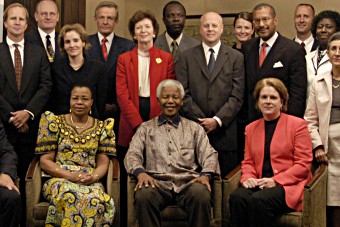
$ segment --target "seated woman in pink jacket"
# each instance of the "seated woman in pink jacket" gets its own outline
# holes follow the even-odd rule
[[[304,186],[311,177],[312,147],[310,135],[307,127],[307,123],[302,119],[282,113],[287,110],[288,93],[286,88],[282,82],[278,79],[272,78],[265,78],[258,82],[254,91],[254,96],[257,108],[261,111],[263,118],[249,124],[246,128],[245,156],[242,165],[241,187],[237,189],[231,194],[230,199],[231,218],[232,226],[260,226],[262,227],[271,226],[275,215],[296,210],[300,211],[302,207],[303,194]]]

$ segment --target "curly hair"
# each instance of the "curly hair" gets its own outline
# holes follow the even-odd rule
[[[336,25],[336,31],[340,31],[340,15],[338,12],[330,10],[326,10],[319,13],[319,14],[315,16],[313,21],[312,28],[312,32],[313,36],[316,36],[317,25],[321,20],[326,18],[332,20],[333,20]]]

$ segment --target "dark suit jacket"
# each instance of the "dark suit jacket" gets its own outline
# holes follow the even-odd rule
[[[117,71],[117,95],[119,106],[121,111],[118,140],[118,144],[127,148],[134,133],[134,129],[142,123],[143,121],[139,112],[138,62],[138,58],[137,47],[132,50],[121,55],[118,60]],[[174,63],[172,57],[169,53],[165,52],[154,47],[149,49],[150,59],[149,73],[150,77],[150,119],[151,119],[157,116],[162,112],[157,100],[156,90],[159,83],[166,79],[175,79]]]
[[[43,48],[45,48],[43,42],[39,33],[38,29],[35,29],[35,30],[25,33],[25,42],[28,42],[35,45],[39,46]],[[57,59],[63,58],[63,57],[60,52],[59,48],[58,39],[59,33],[55,32],[55,55],[54,60],[59,60]]]
[[[233,49],[222,44],[218,53],[214,68],[210,77],[202,45],[197,46],[182,53],[176,67],[176,78],[183,84],[185,91],[185,96],[184,105],[182,109],[184,116],[197,122],[197,118],[210,118],[216,115],[222,122],[222,126],[208,134],[210,142],[217,151],[236,151],[237,145],[237,141],[236,116],[240,109],[242,104],[244,91],[244,72],[243,57],[241,53]]]
[[[107,80],[108,80],[107,85],[108,83],[107,90],[107,99],[106,103],[112,104],[113,103],[118,106],[117,102],[116,93],[116,71],[118,58],[121,54],[133,49],[135,45],[132,41],[115,35],[114,36],[108,57],[107,61],[104,60],[103,54],[101,48],[101,42],[98,38],[98,33],[88,36],[88,42],[92,45],[88,51],[88,56],[93,59],[95,59],[104,63],[106,68],[106,72],[105,72]]]
[[[188,35],[184,34],[183,35],[181,41],[179,45],[179,52],[178,50],[174,58],[174,62],[175,64],[178,62],[180,53],[185,51],[186,50],[194,47],[198,45],[200,45],[201,42],[194,38]],[[165,36],[165,32],[160,35],[157,38],[154,45],[158,48],[167,52],[171,54],[170,49]]]
[[[282,36],[279,33],[279,35],[273,46],[272,46],[261,67],[259,67],[259,46],[260,38],[255,38],[245,42],[242,46],[242,50],[244,54],[246,75],[246,91],[248,106],[248,122],[261,118],[260,112],[255,109],[255,101],[253,97],[253,93],[256,83],[260,80],[264,78],[272,77],[280,79],[284,83],[288,90],[289,94],[288,113],[299,117],[303,117],[305,109],[307,82],[305,51],[299,44],[294,41]]]
[[[320,44],[317,38],[314,37],[314,41],[312,47],[310,51],[311,52],[317,49],[317,48]],[[295,41],[295,37],[293,40]]]
[[[15,71],[9,48],[6,42],[0,43],[0,115],[6,131],[9,141],[13,144],[19,141],[25,141],[31,143],[36,141],[36,138],[40,116],[48,100],[52,86],[52,81],[50,75],[50,66],[44,49],[26,42],[24,45],[24,54],[23,71],[21,89],[20,94],[17,89]],[[16,111],[26,109],[34,114],[34,120],[28,120],[29,133],[21,137],[13,125],[8,123],[11,116],[10,112]]]
[[[93,60],[86,56],[85,57],[84,64],[79,70],[75,71],[72,68],[69,63],[69,59],[67,57],[56,61],[51,65],[51,72],[53,83],[53,87],[51,95],[47,109],[58,115],[63,114],[69,113],[70,107],[70,101],[71,91],[76,84],[81,83],[87,84],[91,88],[94,102],[92,108],[92,115],[97,118],[102,119],[104,112],[106,100],[107,86],[107,82],[105,78],[105,68],[104,64],[96,60]]]
[[[274,176],[271,178],[284,187],[286,203],[290,208],[300,211],[302,208],[302,200],[304,188],[305,185],[311,177],[311,164],[313,156],[311,140],[306,121],[302,119],[282,113],[281,115],[272,138],[270,146],[270,160]],[[265,132],[265,122],[263,118],[249,124],[246,128],[246,141],[244,161],[242,163],[242,170],[241,183],[250,178],[262,178],[262,172],[264,156]]]
[[[6,135],[5,130],[1,121],[0,119],[0,173],[5,173],[9,175],[12,179],[16,179],[17,177],[17,156],[12,146],[7,139]]]

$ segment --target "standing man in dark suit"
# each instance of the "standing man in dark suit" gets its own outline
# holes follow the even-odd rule
[[[246,74],[246,96],[247,106],[244,108],[248,110],[248,123],[260,118],[261,114],[255,107],[255,101],[253,97],[253,91],[256,84],[259,80],[268,77],[272,77],[280,79],[285,85],[289,91],[288,113],[299,117],[303,117],[305,108],[307,83],[306,69],[305,52],[301,45],[281,35],[275,30],[278,23],[275,10],[271,5],[264,3],[256,5],[253,11],[253,17],[256,34],[260,37],[249,40],[242,45],[242,50],[244,54]]]
[[[134,45],[132,41],[118,36],[114,33],[114,29],[116,25],[119,21],[118,5],[113,2],[109,1],[103,1],[98,4],[95,10],[94,20],[95,19],[98,31],[97,33],[89,36],[88,40],[91,45],[91,47],[88,52],[88,55],[92,58],[100,61],[105,63],[106,69],[106,75],[108,80],[107,93],[107,98],[105,111],[106,117],[113,117],[115,120],[115,132],[117,136],[118,134],[119,117],[120,113],[116,96],[116,71],[118,56],[121,54],[133,49]]]
[[[20,196],[19,189],[14,185],[14,181],[17,177],[17,156],[13,148],[8,141],[6,137],[5,131],[2,123],[0,118],[0,227],[16,227],[19,225],[21,209]]]
[[[52,62],[55,60],[62,58],[59,48],[58,43],[58,34],[55,29],[58,21],[59,21],[59,13],[58,8],[54,0],[43,0],[38,2],[36,6],[35,19],[37,23],[38,28],[32,31],[25,34],[25,41],[43,47],[46,51],[49,61]]]
[[[41,113],[48,99],[52,87],[52,83],[50,75],[50,67],[44,49],[40,47],[24,41],[24,33],[27,27],[27,23],[29,16],[26,8],[17,2],[8,6],[4,12],[4,24],[7,31],[7,36],[4,42],[0,44],[0,116],[9,140],[18,156],[18,175],[20,179],[20,190],[22,197],[22,207],[23,212],[21,226],[25,226],[25,177],[29,164],[34,156],[38,127]]]
[[[96,6],[94,18],[95,19],[98,31],[97,33],[89,36],[88,40],[91,45],[88,54],[91,58],[96,59],[104,63],[106,67],[107,91],[106,97],[105,118],[112,117],[115,119],[114,127],[115,135],[118,136],[120,112],[117,100],[116,91],[116,71],[118,58],[121,54],[133,49],[135,45],[132,41],[118,36],[114,33],[114,29],[119,20],[118,5],[110,1],[102,1]],[[123,162],[125,156],[126,150],[118,146],[117,149],[117,155],[120,163],[121,183],[120,189],[121,193],[120,212],[120,216],[121,226],[126,226],[127,218],[127,202],[126,204],[127,196],[126,192],[127,190],[126,186],[127,174]]]
[[[223,30],[223,25],[222,18],[219,14],[212,12],[208,12],[201,17],[200,22],[200,32],[202,39],[202,44],[188,50],[182,53],[176,67],[176,77],[183,85],[186,93],[184,101],[183,112],[184,116],[199,123],[205,130],[208,134],[209,140],[214,149],[218,151],[218,155],[221,171],[222,178],[237,165],[237,127],[236,116],[240,109],[242,104],[244,91],[244,66],[242,54],[238,51],[224,45],[220,40]]]
[[[294,21],[296,32],[296,36],[293,40],[298,43],[305,48],[307,54],[315,50],[319,45],[319,44],[318,40],[314,37],[313,36],[311,31],[313,20],[315,15],[315,11],[313,6],[310,4],[304,3],[298,4],[295,10]]]
[[[183,29],[185,25],[186,11],[184,7],[180,2],[176,1],[170,1],[164,6],[163,11],[163,16],[162,20],[166,27],[166,31],[164,33],[157,37],[155,44],[156,47],[169,53],[173,54],[175,65],[179,58],[179,54],[187,49],[194,47],[200,44],[198,40],[190,36],[183,33]]]

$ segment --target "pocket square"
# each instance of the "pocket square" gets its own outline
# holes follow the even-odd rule
[[[279,61],[275,63],[273,67],[274,68],[279,68],[283,67],[283,63],[282,65],[281,61]]]

